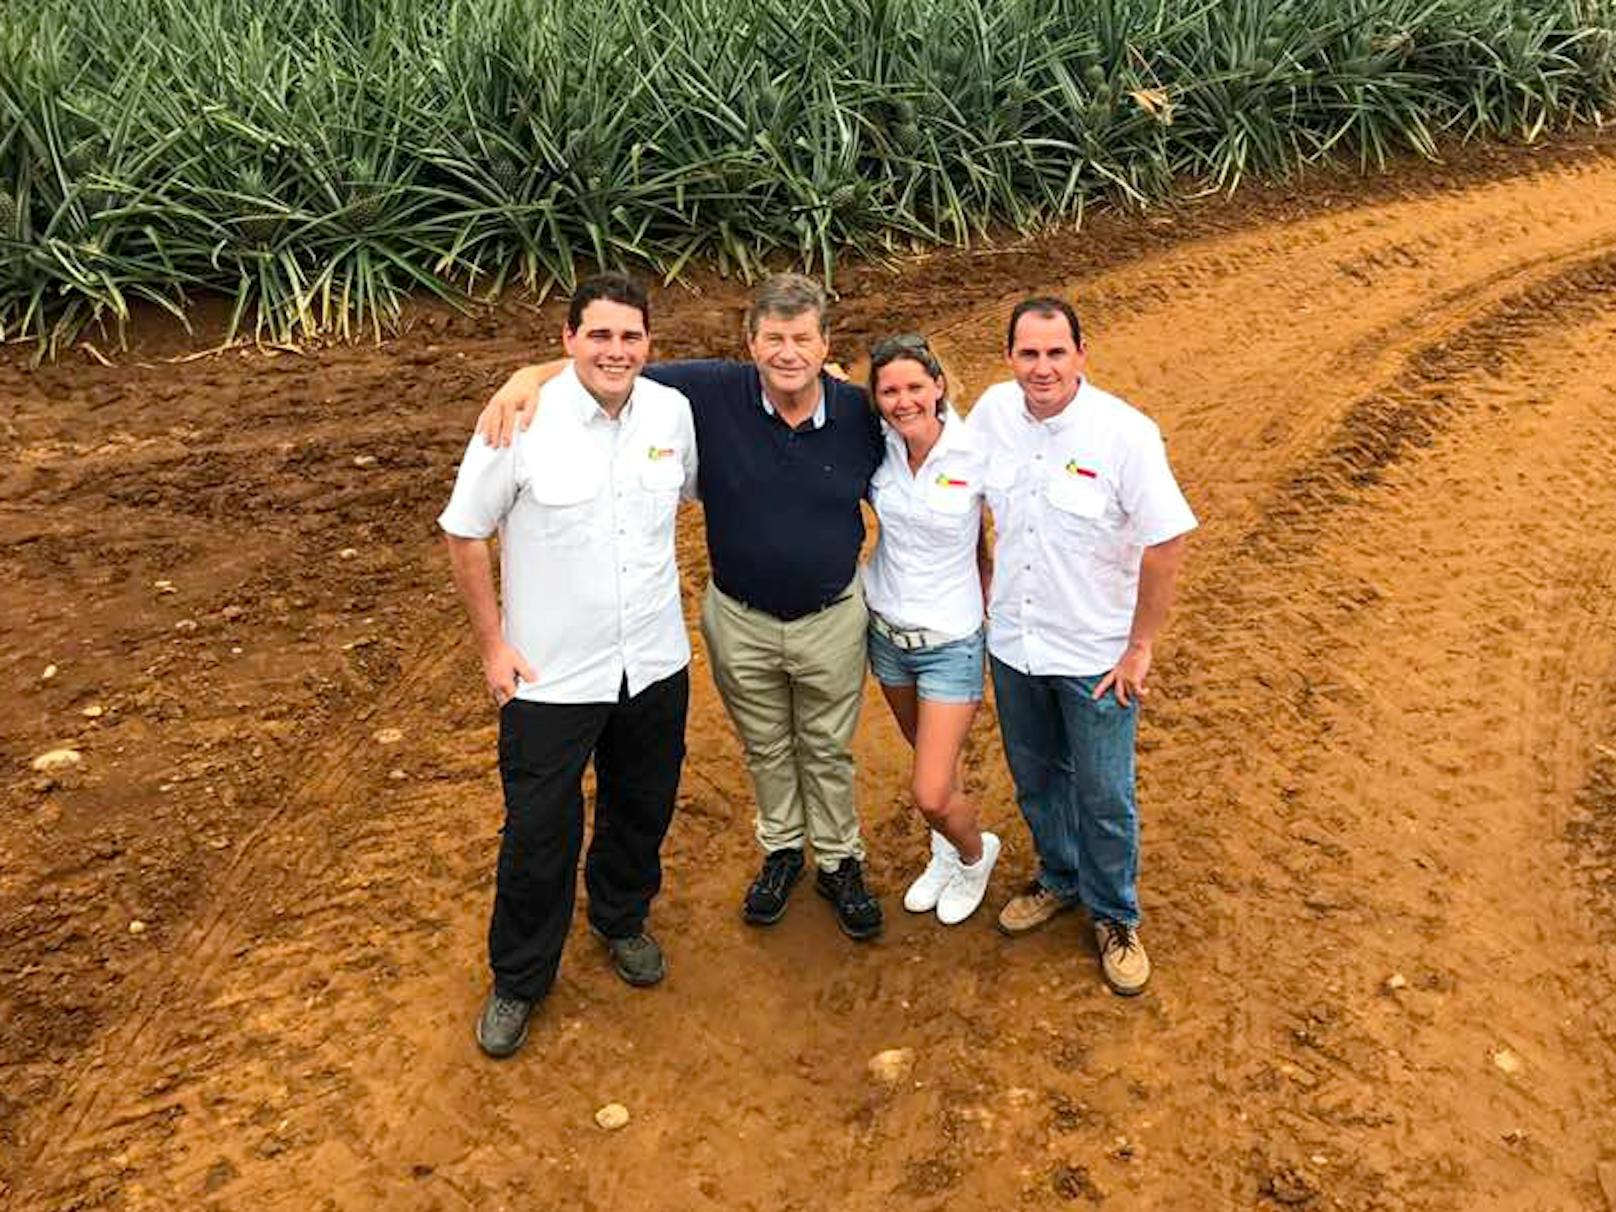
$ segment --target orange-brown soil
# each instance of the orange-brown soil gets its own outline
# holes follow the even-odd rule
[[[907,753],[873,690],[857,741],[860,801],[890,928],[875,945],[851,945],[811,893],[767,932],[742,925],[737,901],[755,863],[745,769],[698,655],[687,771],[653,923],[672,957],[669,981],[651,992],[621,986],[581,927],[520,1057],[489,1063],[472,1043],[498,824],[493,717],[434,528],[475,409],[509,366],[552,348],[557,312],[472,321],[424,314],[384,348],[231,351],[193,359],[155,335],[107,369],[75,353],[57,366],[0,368],[0,664],[9,688],[0,719],[0,1204],[20,1208],[437,1209],[1490,1209],[1597,1212],[1601,1165],[1616,1161],[1616,158],[1607,140],[1578,155],[1508,157],[1491,172],[1419,173],[1401,186],[1101,223],[1077,236],[852,273],[837,336],[849,348],[888,328],[930,328],[970,393],[995,379],[1006,303],[1028,289],[1072,291],[1091,331],[1094,377],[1157,417],[1202,526],[1159,659],[1141,742],[1146,933],[1157,971],[1146,997],[1124,1002],[1104,990],[1078,916],[1014,942],[993,931],[991,914],[1032,864],[988,705],[967,755],[969,786],[1007,847],[984,913],[951,931],[898,906],[925,842],[905,795]],[[733,353],[738,286],[661,295],[661,353]],[[865,1061],[887,1048],[914,1049],[914,1072],[895,1089],[872,1082]],[[688,605],[706,577],[698,516],[679,538]],[[81,766],[50,778],[29,769],[34,755],[65,744],[83,752]],[[609,1134],[591,1116],[615,1100],[633,1120]]]

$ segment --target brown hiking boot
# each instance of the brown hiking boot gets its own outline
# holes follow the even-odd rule
[[[1005,934],[1014,936],[1026,933],[1044,924],[1054,917],[1073,907],[1034,879],[1003,907],[998,918],[998,927]]]
[[[1100,954],[1103,976],[1113,991],[1122,996],[1134,996],[1143,991],[1151,972],[1150,962],[1138,934],[1137,928],[1112,920],[1103,920],[1095,923],[1096,939]]]

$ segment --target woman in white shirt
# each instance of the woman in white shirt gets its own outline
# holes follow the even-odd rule
[[[931,827],[931,855],[927,867],[905,892],[904,905],[911,912],[935,911],[944,925],[964,921],[980,905],[1001,846],[996,835],[980,830],[976,808],[963,796],[958,761],[983,693],[984,605],[988,567],[981,531],[985,462],[963,421],[947,403],[944,370],[922,336],[900,336],[878,342],[871,352],[870,391],[886,435],[886,456],[871,482],[871,500],[880,524],[878,543],[862,575],[870,618],[869,649],[871,667],[903,733],[915,751],[912,791],[916,805]]]

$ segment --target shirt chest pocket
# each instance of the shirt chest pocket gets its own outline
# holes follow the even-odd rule
[[[1104,525],[1109,495],[1105,485],[1098,477],[1063,473],[1052,476],[1046,489],[1046,497],[1056,521],[1064,526],[1089,533]]]
[[[569,462],[559,458],[548,458],[532,468],[528,491],[537,506],[536,527],[542,540],[554,546],[573,547],[586,545],[594,538],[599,510],[595,507],[600,488],[600,478],[592,466]]]
[[[978,498],[974,490],[967,484],[945,481],[928,484],[923,494],[923,504],[917,520],[930,531],[944,537],[968,535],[973,538],[979,521]]]
[[[1021,469],[1013,458],[1001,457],[994,460],[988,467],[983,478],[984,495],[989,505],[995,512],[997,522],[1003,525],[1003,513],[1007,507]]]
[[[662,532],[673,526],[685,476],[684,464],[677,449],[668,447],[654,450],[643,462],[637,477],[637,483],[640,511],[649,538],[656,540]]]

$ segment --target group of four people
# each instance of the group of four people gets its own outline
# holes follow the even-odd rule
[[[829,304],[817,283],[789,273],[765,280],[746,315],[750,362],[698,361],[651,364],[647,293],[630,278],[606,273],[579,284],[562,331],[567,359],[516,371],[483,412],[440,521],[500,715],[499,761],[507,806],[488,944],[494,984],[475,1026],[483,1050],[504,1057],[522,1046],[532,1009],[553,984],[571,919],[584,824],[582,771],[594,759],[595,825],[585,865],[589,922],[625,981],[644,986],[663,979],[667,961],[644,924],[661,881],[660,847],[672,816],[684,746],[689,654],[675,563],[674,526],[680,500],[702,500],[711,570],[700,617],[716,687],[742,741],[754,788],[762,866],[744,895],[743,918],[759,926],[779,921],[811,849],[817,885],[851,938],[880,933],[882,908],[866,885],[850,749],[868,664],[914,753],[912,798],[932,829],[929,861],[904,895],[905,908],[957,924],[981,905],[1000,846],[963,793],[959,761],[990,663],[1007,764],[1040,861],[1036,877],[1002,909],[999,928],[1018,935],[1079,904],[1092,916],[1105,980],[1120,994],[1139,993],[1150,973],[1138,926],[1134,735],[1138,706],[1193,516],[1173,477],[1155,424],[1084,378],[1086,349],[1075,311],[1059,297],[1028,298],[1011,311],[1006,349],[1013,380],[988,389],[964,419],[951,406],[943,368],[922,337],[891,337],[872,349],[869,393],[827,373]],[[865,500],[880,522],[877,546],[861,574]],[[499,533],[502,602],[495,591],[486,539]],[[997,532],[991,550],[982,525],[985,502]]]

